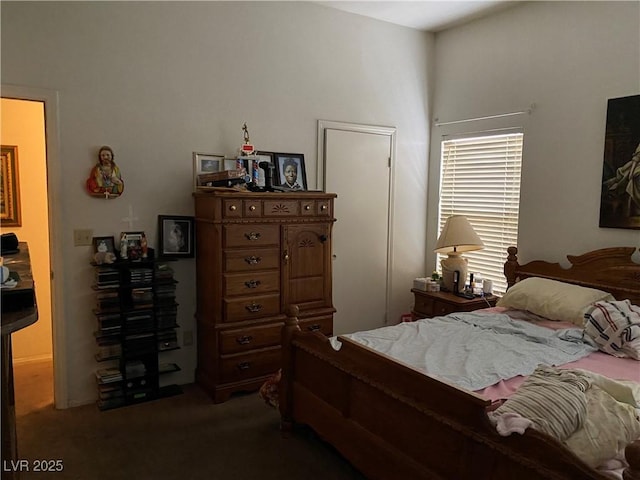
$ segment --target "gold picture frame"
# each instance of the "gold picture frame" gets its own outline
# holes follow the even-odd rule
[[[0,181],[0,222],[2,227],[21,226],[21,215],[20,194],[18,168],[17,146],[9,146],[1,145],[1,152]]]

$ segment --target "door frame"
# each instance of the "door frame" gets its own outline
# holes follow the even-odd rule
[[[49,236],[51,283],[51,307],[54,396],[55,407],[59,409],[68,408],[68,389],[66,370],[66,342],[65,325],[62,320],[64,307],[63,289],[57,280],[63,278],[62,226],[61,209],[54,207],[61,191],[61,170],[59,150],[59,95],[58,91],[32,87],[2,84],[0,94],[1,98],[44,102],[46,157]]]
[[[326,169],[325,159],[326,145],[326,130],[338,130],[350,132],[373,134],[388,136],[390,141],[389,176],[388,201],[389,209],[387,219],[387,269],[384,323],[389,325],[389,309],[391,304],[392,288],[393,255],[394,195],[394,177],[396,158],[396,127],[379,126],[326,120],[318,120],[317,131],[318,148],[317,157],[316,189],[325,191]]]

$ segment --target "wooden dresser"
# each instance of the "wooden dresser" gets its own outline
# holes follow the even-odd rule
[[[198,361],[195,379],[212,397],[216,403],[225,401],[235,391],[249,391],[258,389],[267,377],[277,371],[281,365],[280,337],[287,307],[292,304],[299,305],[301,328],[331,336],[333,329],[333,316],[331,270],[331,233],[334,220],[333,202],[336,195],[319,192],[261,193],[216,190],[195,193],[197,285],[197,329]]]

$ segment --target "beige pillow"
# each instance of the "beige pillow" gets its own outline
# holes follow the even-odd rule
[[[582,327],[584,323],[584,314],[586,309],[595,302],[603,300],[615,300],[612,295],[604,291],[537,277],[530,277],[516,283],[497,301],[497,306],[516,309],[526,310],[550,320],[565,321],[570,322]]]

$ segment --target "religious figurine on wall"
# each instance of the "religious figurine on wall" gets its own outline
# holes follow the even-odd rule
[[[86,187],[89,194],[93,196],[108,198],[115,198],[121,195],[124,189],[124,182],[121,176],[120,170],[114,161],[115,156],[112,149],[108,146],[102,146],[98,153],[98,163],[92,168],[90,176],[86,182]]]

